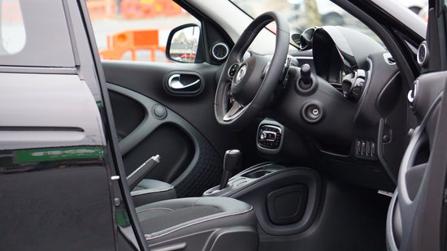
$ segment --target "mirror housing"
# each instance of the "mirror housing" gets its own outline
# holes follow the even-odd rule
[[[166,49],[166,57],[173,61],[184,63],[192,63],[196,62],[197,55],[200,36],[200,25],[192,23],[188,23],[177,27],[173,29],[170,33],[168,37]]]

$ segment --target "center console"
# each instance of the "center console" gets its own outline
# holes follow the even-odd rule
[[[253,206],[260,226],[265,233],[271,235],[293,235],[304,231],[310,227],[316,215],[321,192],[321,178],[315,170],[302,167],[288,167],[268,162],[259,164],[248,168],[231,177],[235,170],[242,170],[242,153],[235,149],[226,151],[224,158],[222,179],[219,186],[213,187],[204,192],[203,196],[222,196],[235,198],[247,202]],[[257,150],[264,155],[275,155],[281,153],[286,135],[285,126],[272,119],[267,118],[259,123],[256,139]]]
[[[223,196],[235,198],[246,202],[254,206],[258,221],[263,230],[267,233],[273,235],[280,235],[295,234],[306,230],[311,224],[317,210],[321,187],[321,183],[319,175],[314,170],[300,167],[286,167],[272,163],[262,163],[251,167],[231,177],[225,187],[216,186],[204,192],[203,196]]]
[[[203,196],[219,196],[232,197],[236,198],[242,193],[247,192],[246,188],[254,184],[283,169],[283,167],[268,163],[264,163],[262,164],[256,165],[241,172],[230,178],[228,182],[226,187],[222,188],[218,186],[213,187],[204,192]]]

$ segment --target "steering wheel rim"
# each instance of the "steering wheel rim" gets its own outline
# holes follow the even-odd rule
[[[289,44],[289,30],[288,23],[281,16],[274,12],[266,12],[255,19],[244,31],[234,46],[229,55],[220,76],[215,95],[214,110],[216,119],[219,124],[236,129],[241,129],[249,122],[256,117],[268,102],[281,78],[285,63],[287,59]],[[243,59],[244,54],[262,29],[271,22],[275,22],[276,26],[276,42],[274,54],[270,61],[264,57],[257,55],[252,55],[247,59]],[[233,75],[228,74],[232,67],[236,70]]]

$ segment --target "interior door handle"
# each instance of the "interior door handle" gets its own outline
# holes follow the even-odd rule
[[[183,83],[181,80],[181,74],[174,74],[168,78],[168,87],[173,90],[176,91],[180,91],[189,88],[193,87],[200,84],[200,78],[197,78],[197,80],[187,83]]]

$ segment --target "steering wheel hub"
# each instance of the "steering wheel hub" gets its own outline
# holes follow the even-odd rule
[[[252,56],[241,64],[240,68],[232,82],[230,91],[230,95],[238,102],[244,106],[250,104],[257,92],[262,81],[262,72],[265,67],[267,63],[266,57],[260,56]]]
[[[244,64],[239,68],[239,70],[235,78],[235,81],[233,81],[234,85],[232,86],[236,86],[240,83],[241,83],[247,72],[247,66],[248,65]]]

